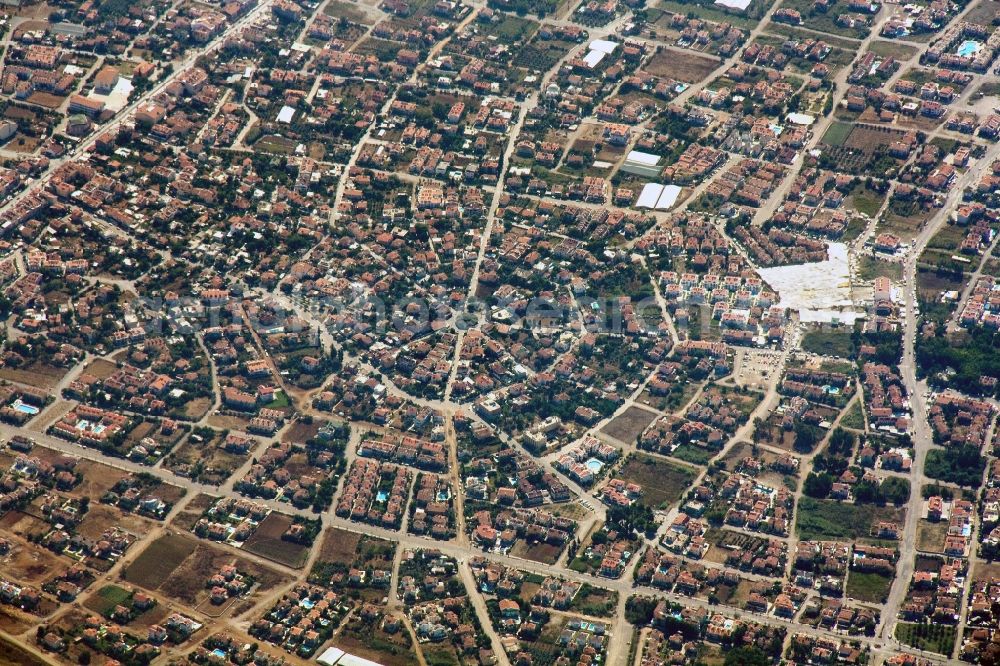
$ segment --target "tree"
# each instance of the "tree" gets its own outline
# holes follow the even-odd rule
[[[949,501],[953,499],[954,495],[952,489],[936,484],[927,484],[922,487],[922,498],[927,499],[936,495],[941,497],[945,500]]]
[[[819,474],[813,473],[809,474],[804,483],[803,490],[807,496],[819,499],[826,498],[830,493],[832,489],[833,477],[824,472]]]
[[[853,492],[856,504],[885,503],[877,486],[874,482],[864,480],[857,483],[854,487]]]
[[[910,484],[908,480],[896,477],[887,477],[881,484],[879,489],[881,495],[886,502],[890,502],[898,506],[908,502],[910,497]]]
[[[832,433],[829,441],[828,450],[831,455],[848,456],[854,447],[855,436],[843,429],[838,427]]]
[[[628,599],[626,603],[626,619],[632,624],[639,627],[647,625],[652,621],[653,617],[654,611],[658,604],[658,600],[650,597],[633,596]]]
[[[928,477],[968,487],[977,487],[981,484],[983,471],[987,461],[980,455],[979,448],[973,445],[964,444],[944,450],[934,449],[928,453],[925,469]]]
[[[627,507],[614,507],[608,512],[607,522],[618,526],[630,533],[632,532],[649,534],[655,532],[656,526],[653,511],[646,505],[639,503],[634,503]]]
[[[813,463],[813,469],[817,471],[825,471],[834,476],[840,476],[848,467],[848,460],[844,458],[836,457],[820,454],[815,457]]]
[[[801,422],[796,422],[794,427],[795,437],[794,448],[800,452],[807,453],[812,451],[819,439],[819,431],[817,427]]]

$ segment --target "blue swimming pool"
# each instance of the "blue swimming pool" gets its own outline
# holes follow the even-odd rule
[[[379,491],[376,497],[378,502],[385,502],[388,498],[388,493],[384,491]]]
[[[595,458],[589,458],[585,463],[586,467],[590,470],[592,474],[597,474],[600,472],[604,465],[601,461]]]
[[[966,40],[958,47],[957,54],[964,57],[969,57],[978,53],[983,46],[978,41],[972,40]]]
[[[35,415],[39,413],[39,408],[24,403],[18,398],[12,405],[13,408],[18,411],[30,415]]]
[[[220,658],[226,658],[226,652],[218,648],[216,648],[210,653],[213,655]]]

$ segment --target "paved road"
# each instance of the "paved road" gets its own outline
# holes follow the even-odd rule
[[[967,281],[965,286],[956,302],[954,312],[949,319],[947,326],[948,332],[956,332],[959,328],[959,322],[964,308],[976,287],[989,260],[1000,243],[1000,234],[997,234],[986,249],[982,253],[980,257],[975,271],[969,276],[962,278]]]
[[[1000,144],[995,144],[986,151],[986,155],[975,163],[953,183],[943,205],[925,225],[914,241],[904,261],[903,293],[903,357],[899,367],[912,409],[912,436],[914,446],[912,492],[900,545],[900,558],[896,576],[883,612],[882,638],[886,638],[892,635],[896,617],[905,597],[914,569],[916,534],[922,500],[920,489],[929,481],[924,472],[926,457],[933,444],[933,436],[927,420],[926,382],[918,382],[916,375],[915,347],[919,324],[916,299],[917,263],[921,254],[935,234],[946,224],[966,188],[978,182],[982,175],[1000,155]]]
[[[403,548],[434,548],[465,563],[471,555],[480,556],[503,565],[544,576],[555,574],[566,579],[610,589],[625,597],[636,591],[704,610],[745,614],[741,609],[711,604],[704,600],[650,588],[634,588],[630,580],[611,580],[580,573],[567,569],[554,570],[549,566],[536,562],[498,553],[470,552],[470,547],[452,542],[441,542],[375,526],[356,523],[334,516],[332,509],[322,515],[323,525],[361,533],[396,542]],[[127,461],[107,457],[99,452],[44,435],[33,434],[38,444],[81,458],[103,463],[133,473],[145,472],[154,474],[166,482],[181,486],[189,493],[187,501],[198,492],[217,494],[218,488],[176,476],[166,470],[154,469]],[[795,629],[807,634],[824,635],[829,633],[803,625],[794,625],[782,619],[771,616],[753,615],[753,619],[768,625]],[[286,504],[269,500],[254,500],[276,510],[289,514],[315,518],[315,514],[307,510],[300,510]],[[7,437],[19,431],[15,427],[0,424],[0,436]],[[125,565],[137,556],[142,548],[134,547],[122,561]],[[253,558],[261,564],[283,570],[288,569],[262,558]],[[626,623],[619,623],[621,631],[630,631]],[[865,639],[871,645],[877,645],[877,639]],[[241,557],[253,556],[241,550]],[[627,642],[621,646],[627,656]],[[312,558],[318,553],[319,548],[314,548]],[[301,574],[293,570],[286,570],[292,574]]]
[[[96,143],[98,138],[132,120],[134,113],[139,106],[163,93],[170,84],[177,80],[202,57],[220,47],[229,36],[249,25],[269,9],[274,0],[263,0],[259,4],[238,20],[230,24],[218,35],[203,46],[192,49],[186,58],[174,64],[174,70],[143,95],[118,112],[114,120],[97,128],[91,135],[61,157],[50,160],[49,165],[36,176],[33,184],[15,195],[0,207],[1,212],[13,207],[30,195],[40,192],[46,185],[50,176],[66,163],[84,156]]]
[[[904,356],[901,370],[913,404],[916,448],[915,463],[917,484],[907,516],[900,571],[883,612],[883,626],[879,637],[858,639],[880,654],[896,650],[886,639],[912,573],[913,547],[919,504],[919,483],[923,481],[923,463],[931,441],[921,389],[916,381],[913,354],[916,326],[913,294],[907,291]],[[460,535],[456,541],[443,543],[406,534],[405,526],[398,532],[352,522],[336,517],[331,510],[322,515],[324,524],[385,538],[402,544],[393,567],[397,574],[403,548],[433,547],[462,561],[459,573],[469,589],[472,602],[502,663],[508,663],[499,646],[499,637],[489,624],[482,597],[475,592],[466,560],[472,553],[461,525],[465,517],[459,517]],[[608,580],[563,569],[555,571],[552,567],[498,553],[482,554],[493,561],[541,575],[556,573],[565,578],[603,587],[619,592],[619,599],[608,652],[608,663],[625,664],[631,630],[623,615],[625,599],[635,590],[631,579],[632,569],[621,580]],[[251,23],[268,10],[271,0],[266,0],[206,46],[195,50],[175,67],[175,71],[151,91],[118,114],[117,118],[61,159],[53,161],[34,186],[17,195],[3,207],[9,207],[43,186],[49,176],[63,163],[81,156],[95,143],[97,136],[126,122],[140,103],[155,96],[176,79],[200,56],[219,46],[227,36]],[[79,457],[104,463],[133,473],[148,472],[185,489],[189,495],[173,510],[177,511],[198,493],[231,494],[233,485],[249,467],[250,460],[221,487],[207,486],[176,475],[161,468],[151,468],[124,460],[110,458],[98,452],[42,434],[33,434],[40,444]],[[942,225],[965,185],[974,182],[973,172],[980,173],[1000,151],[994,146],[987,157],[979,162],[956,183],[944,207],[921,233],[905,265],[906,284],[914,285],[917,257],[938,228]],[[814,636],[829,636],[831,632],[793,623],[771,616],[757,616],[729,607],[713,605],[703,600],[641,587],[641,592],[707,611],[746,615],[764,624]],[[469,290],[470,296],[476,293],[482,264],[489,252],[505,176],[501,176],[492,193],[486,225],[481,236]],[[777,385],[778,373],[774,373],[759,407],[713,459],[721,460],[738,444],[751,438],[754,416],[766,416],[778,403]],[[391,392],[403,395],[411,402],[443,411],[450,425],[452,415],[464,406],[451,400],[451,386],[456,378],[453,370],[446,387],[444,400],[425,400],[408,396],[386,378],[384,382]],[[504,163],[508,165],[528,110],[539,101],[537,91],[519,106],[504,156]],[[556,473],[571,489],[594,506],[592,520],[602,520],[605,514],[603,506],[593,498],[593,493]],[[758,214],[762,220],[781,202],[795,173],[790,168],[782,185]],[[460,486],[454,432],[452,427],[447,437],[451,465],[450,476],[457,491]],[[322,324],[314,313],[305,311],[291,299],[276,291],[269,295],[287,305],[308,321]],[[592,433],[632,406],[651,377],[652,373],[614,414],[591,429]],[[590,31],[592,38],[611,35],[630,18],[627,14],[608,26]],[[776,6],[776,1],[749,35],[748,43],[765,31]],[[314,517],[313,513],[274,501],[261,502],[285,513]],[[347,178],[341,178],[334,195],[330,222],[334,225]],[[737,60],[741,51],[720,63],[714,72],[705,78],[706,83],[722,74]],[[683,104],[704,87],[694,84],[674,99],[674,103]],[[828,117],[818,121],[810,145],[815,145],[832,119]],[[348,168],[356,163],[361,147],[372,136],[370,127],[363,140],[359,141],[348,162]],[[781,356],[782,366],[797,342],[791,332]],[[837,100],[843,97],[848,68],[838,75]],[[320,324],[321,338],[327,348],[337,346],[331,334]],[[356,364],[363,372],[376,372],[367,363],[353,357],[345,361]],[[20,431],[13,427],[0,424],[0,436],[8,437]],[[541,90],[561,65],[561,60],[542,77]],[[398,575],[394,575],[391,597],[393,605],[399,603],[397,593]],[[454,356],[457,361],[465,335],[460,330]],[[523,450],[519,443],[501,433],[501,439]],[[476,9],[462,21],[467,25],[482,4],[474,3]],[[666,317],[672,339],[678,340],[670,318]],[[859,51],[863,51],[874,37],[859,42]],[[135,548],[121,564],[133,558],[141,549]],[[352,442],[356,444],[359,428],[352,428]],[[312,548],[309,563],[318,555],[319,548]],[[354,445],[348,447],[349,460],[354,458]],[[395,97],[391,95],[382,110],[386,111]],[[657,290],[658,303],[664,311],[665,305]],[[271,442],[266,439],[255,453],[259,452]],[[437,53],[446,43],[445,39],[434,48]],[[409,80],[415,81],[422,64]],[[220,404],[217,398],[210,413]],[[456,508],[461,515],[460,499]]]
[[[465,587],[469,592],[469,597],[483,628],[490,640],[493,651],[501,665],[509,666],[510,661],[502,646],[500,637],[489,620],[490,616],[483,597],[477,592],[478,588],[468,564],[463,562],[459,564],[459,575]]]

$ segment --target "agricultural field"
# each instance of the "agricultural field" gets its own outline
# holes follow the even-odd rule
[[[873,220],[884,203],[886,198],[886,193],[873,188],[869,188],[866,184],[853,188],[846,202],[846,206]],[[850,224],[848,230],[845,234],[844,240],[853,240],[863,229],[863,225],[858,224],[856,233],[852,234],[848,233],[851,229]],[[855,220],[852,220],[852,226]]]
[[[123,575],[126,581],[141,585],[147,589],[155,590],[168,580],[173,572],[191,555],[198,549],[199,545],[196,540],[182,535],[165,535],[155,541],[140,555],[126,567]]]
[[[878,604],[884,603],[888,595],[893,579],[890,577],[875,573],[865,573],[857,571],[851,571],[848,575],[846,590],[846,595],[851,598],[862,602]]]
[[[21,383],[38,388],[48,390],[56,386],[65,375],[69,369],[38,361],[20,368],[6,367],[0,368],[0,379]]]
[[[655,509],[676,502],[688,488],[695,475],[691,469],[648,454],[637,453],[630,456],[618,473],[618,477],[628,482],[636,483],[642,486],[642,502]]]
[[[369,25],[373,22],[363,10],[357,5],[351,2],[344,0],[329,0],[324,8],[324,13],[338,19],[342,17],[351,22]]]
[[[504,13],[500,22],[491,22],[484,25],[482,30],[484,34],[494,36],[504,42],[526,40],[534,36],[539,27],[539,22],[530,19]]]
[[[310,582],[326,586],[357,599],[369,601],[383,597],[386,586],[380,581],[391,568],[397,545],[391,542],[355,532],[334,528],[327,532],[308,577]],[[351,580],[348,573],[352,570],[365,572],[361,580]]]
[[[897,42],[877,39],[870,42],[868,49],[877,55],[884,57],[892,57],[897,60],[908,60],[918,53],[915,47]]]
[[[853,26],[841,25],[837,18],[842,14],[847,13],[845,6],[835,5],[831,9],[823,11],[814,8],[814,3],[807,0],[785,0],[781,3],[780,8],[798,11],[802,17],[802,27],[810,30],[821,31],[825,33],[853,39],[862,39],[868,36],[870,28],[867,24],[860,22]]]
[[[631,444],[635,442],[640,434],[657,418],[657,414],[638,407],[631,407],[607,424],[600,432],[626,444]]]
[[[865,280],[873,280],[878,277],[886,277],[894,281],[899,281],[902,277],[902,266],[895,262],[882,260],[865,255],[858,258],[858,278]]]
[[[822,143],[826,147],[821,156],[820,164],[839,172],[855,174],[869,174],[884,177],[897,171],[904,161],[889,156],[887,149],[891,143],[900,139],[906,133],[901,130],[883,126],[838,121],[833,123],[823,136]]]
[[[535,36],[528,44],[521,48],[515,56],[513,62],[513,66],[533,71],[546,71],[553,66],[574,48],[579,45],[570,42],[559,40],[541,40]]]
[[[185,535],[168,533],[155,540],[137,557],[122,568],[122,576],[125,581],[170,598],[191,607],[199,607],[208,597],[209,591],[205,582],[225,565],[232,564],[239,570],[253,575],[258,585],[254,588],[253,595],[257,599],[265,596],[268,591],[289,581],[288,577],[269,568],[256,564],[225,549]]]
[[[803,497],[799,500],[796,527],[800,538],[810,540],[863,540],[871,538],[871,528],[876,522],[886,521],[902,525],[905,509],[888,506],[860,505]]]
[[[894,234],[905,242],[912,241],[924,226],[931,215],[931,211],[925,209],[915,202],[911,201],[902,201],[894,197],[890,199],[886,210],[876,229],[878,233],[886,232]]]
[[[933,522],[922,519],[918,522],[917,533],[917,549],[922,552],[935,553],[944,553],[945,538],[948,532],[948,523],[945,521]]]
[[[721,61],[715,58],[683,52],[676,49],[662,49],[645,65],[644,70],[652,75],[660,77],[670,77],[684,82],[691,83],[703,80],[721,65]]]
[[[308,545],[281,538],[293,524],[292,517],[272,511],[260,524],[251,536],[243,545],[243,549],[247,551],[293,568],[300,568],[304,565],[309,553]]]
[[[710,0],[661,0],[656,6],[660,9],[673,13],[678,13],[684,15],[693,15],[704,20],[719,23],[730,23],[745,28],[751,28],[756,26],[757,22],[768,8],[768,4],[759,0],[752,0],[745,11],[731,10]]]
[[[902,622],[896,625],[896,638],[903,643],[930,652],[947,655],[951,655],[956,639],[956,628],[951,626],[930,624],[916,624]]]
[[[247,456],[226,451],[222,445],[227,432],[204,427],[195,429],[187,438],[182,445],[169,453],[164,459],[164,467],[183,477],[211,485],[220,485],[226,481],[233,472],[246,462]]]
[[[543,541],[533,543],[529,543],[524,540],[518,540],[511,549],[510,554],[514,557],[518,557],[545,564],[554,565],[558,560],[564,548],[562,545],[551,544]]]
[[[835,328],[821,325],[816,328],[809,330],[802,338],[802,350],[824,356],[830,356],[848,359],[855,349],[852,340],[852,331],[844,326]]]
[[[351,653],[387,666],[406,666],[418,662],[414,644],[408,632],[404,631],[390,634],[377,625],[362,621],[358,618],[347,622],[333,642],[337,647]],[[453,663],[449,660],[442,663]],[[433,663],[442,664],[436,661]]]
[[[845,145],[853,129],[852,125],[848,123],[838,121],[831,124],[822,138],[823,143],[833,147],[840,147]]]

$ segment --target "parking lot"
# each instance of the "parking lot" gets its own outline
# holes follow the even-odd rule
[[[756,389],[764,389],[773,378],[774,374],[780,370],[781,356],[780,352],[771,350],[737,349],[735,352],[733,377],[736,384],[741,387]]]

